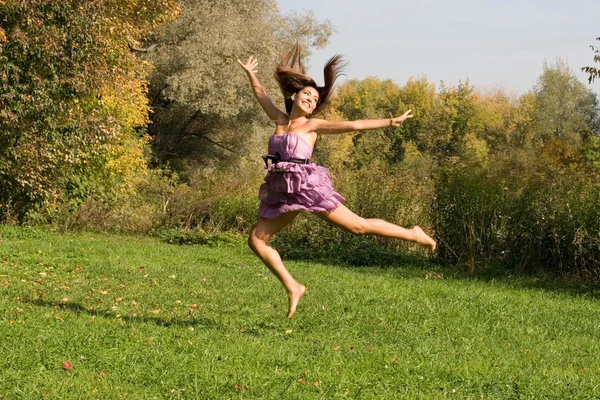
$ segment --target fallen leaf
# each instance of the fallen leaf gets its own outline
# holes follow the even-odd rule
[[[73,366],[67,361],[65,361],[62,366],[63,369],[66,370],[72,370],[73,368]]]
[[[340,350],[341,346],[337,346],[332,350],[336,351]]]
[[[325,311],[329,310],[328,307],[327,307],[323,305],[321,308],[323,308],[321,309]]]
[[[425,279],[439,279],[443,280],[444,279],[443,275],[433,272],[429,272],[425,274]]]
[[[289,334],[293,332],[293,330],[291,329],[289,329],[284,332],[287,334]]]
[[[314,382],[314,386],[319,387],[321,386],[321,384],[319,380],[317,380]]]
[[[300,383],[304,381],[304,379],[305,378],[301,377],[297,379],[297,382]]]
[[[108,375],[108,372],[104,371],[101,371],[100,374],[100,376],[103,376]]]
[[[159,309],[155,309],[157,310],[149,310],[150,313],[155,314],[159,314],[161,310]]]

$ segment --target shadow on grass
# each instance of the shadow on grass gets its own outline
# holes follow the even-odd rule
[[[430,258],[424,255],[402,253],[384,248],[375,249],[371,248],[363,249],[315,249],[280,247],[274,246],[278,251],[284,260],[303,262],[308,261],[328,265],[351,267],[356,267],[397,268],[404,268],[408,267],[423,268],[429,267],[432,263]]]
[[[412,255],[384,248],[372,246],[363,248],[345,249],[341,248],[334,251],[299,247],[293,248],[284,245],[280,252],[284,259],[300,263],[305,262],[313,262],[337,268],[352,268],[357,271],[365,274],[390,275],[407,278],[468,280],[501,284],[511,288],[539,290],[557,293],[564,293],[579,297],[586,297],[600,300],[600,286],[597,279],[593,280],[541,272],[535,273],[528,273],[511,268],[491,265],[486,268],[480,268],[473,272],[464,267],[444,263],[427,253]]]
[[[473,272],[467,272],[463,269],[452,266],[444,266],[444,268],[452,273],[452,279],[459,280],[468,280],[498,284],[502,284],[512,288],[534,290],[540,290],[557,293],[562,293],[580,297],[585,297],[593,299],[600,299],[600,287],[597,282],[579,277],[553,275],[549,273],[526,273],[508,268],[495,267],[490,267],[484,270]]]
[[[210,318],[200,317],[196,317],[188,319],[174,318],[163,318],[156,316],[138,316],[122,315],[118,318],[131,323],[145,323],[150,322],[162,327],[180,326],[185,327],[192,327],[196,328],[201,326],[207,329],[220,328],[223,326]],[[60,302],[48,301],[40,299],[31,299],[25,298],[20,301],[41,307],[56,308],[64,310],[68,310],[76,314],[85,314],[96,317],[100,317],[114,320],[117,317],[115,313],[107,310],[97,309],[90,309],[78,303],[72,302]]]

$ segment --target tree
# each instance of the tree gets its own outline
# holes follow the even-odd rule
[[[285,15],[280,14],[275,0],[237,0],[228,2],[209,0],[185,0],[181,2],[182,12],[178,19],[165,26],[146,43],[156,47],[145,56],[155,67],[151,77],[150,99],[153,110],[150,132],[155,156],[162,162],[177,163],[193,160],[204,164],[230,164],[259,145],[262,150],[264,144],[254,132],[263,130],[268,121],[254,99],[247,80],[236,61],[254,55],[260,60],[259,75],[274,102],[281,98],[271,74],[276,58],[298,39],[305,47],[323,47],[332,31],[330,22],[319,22],[312,13]]]
[[[598,134],[598,101],[594,93],[581,83],[563,60],[558,59],[556,65],[552,66],[544,65],[544,69],[534,89],[535,99],[535,106],[533,128],[536,136],[547,148],[547,153],[564,161],[571,160],[579,154],[585,141],[591,136]]]
[[[80,187],[82,182],[91,182],[97,177],[110,178],[123,172],[115,160],[124,155],[140,154],[138,145],[128,141],[140,141],[138,129],[146,124],[148,110],[145,95],[144,67],[129,48],[145,36],[158,24],[176,15],[178,9],[174,0],[156,2],[149,0],[93,1],[64,0],[60,1],[33,0],[29,1],[6,0],[0,2],[0,115],[0,220],[9,206],[21,217],[30,210],[42,207],[51,209],[68,195],[84,196],[86,191]]]
[[[600,71],[599,69],[595,67],[588,66],[586,67],[582,67],[581,70],[587,73],[589,73],[589,77],[588,80],[590,84],[595,80],[593,79],[600,77]],[[600,46],[596,46],[590,45],[590,47],[594,52],[595,54],[593,60],[596,64],[600,62]],[[595,39],[599,41],[600,41],[600,37],[599,37]]]

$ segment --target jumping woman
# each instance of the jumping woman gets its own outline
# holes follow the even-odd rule
[[[282,283],[287,292],[289,303],[287,318],[291,318],[295,312],[299,301],[306,292],[306,287],[296,281],[285,267],[279,254],[268,242],[276,234],[293,221],[301,211],[310,211],[331,224],[358,235],[367,234],[397,238],[417,243],[435,250],[436,242],[418,226],[409,229],[378,219],[365,219],[355,214],[342,204],[344,198],[333,190],[326,168],[315,165],[310,159],[318,134],[338,134],[355,131],[369,130],[399,125],[405,120],[412,117],[410,109],[400,116],[391,118],[347,121],[329,121],[312,117],[326,105],[332,94],[334,82],[341,74],[344,64],[341,56],[336,55],[327,62],[324,68],[324,86],[320,87],[306,74],[301,59],[300,48],[298,45],[284,56],[275,71],[275,76],[284,97],[285,112],[275,106],[256,77],[258,62],[253,56],[245,63],[238,61],[250,80],[255,97],[267,115],[275,123],[275,131],[268,141],[268,155],[263,157],[267,166],[267,175],[259,190],[260,203],[258,220],[251,231],[248,241],[250,248]]]

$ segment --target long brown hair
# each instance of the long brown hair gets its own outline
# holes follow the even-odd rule
[[[302,63],[301,48],[297,42],[294,47],[283,56],[276,69],[275,76],[284,97],[285,107],[289,116],[293,105],[292,95],[307,86],[315,88],[319,94],[319,98],[313,114],[315,114],[321,110],[327,105],[333,92],[334,84],[338,77],[342,75],[347,64],[341,55],[336,55],[329,59],[324,68],[324,86],[318,86],[313,79],[306,75],[305,69]]]

